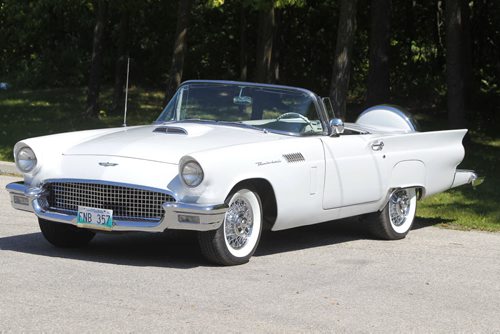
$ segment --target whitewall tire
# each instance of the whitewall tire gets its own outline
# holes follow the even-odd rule
[[[260,198],[256,191],[250,188],[242,188],[229,195],[226,201],[229,207],[224,219],[224,223],[216,231],[202,232],[199,233],[199,241],[201,250],[204,256],[212,262],[223,265],[236,265],[248,262],[251,257],[254,253],[258,245],[262,231],[263,219],[262,206]]]
[[[380,239],[393,240],[405,238],[412,226],[415,218],[417,202],[416,189],[414,188],[407,188],[405,189],[397,189],[392,192],[386,205],[382,211],[368,215],[366,219],[370,226],[373,234]]]

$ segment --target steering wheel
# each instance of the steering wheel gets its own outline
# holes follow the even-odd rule
[[[277,121],[279,122],[281,119],[288,118],[288,116],[294,116],[299,118],[306,122],[306,124],[310,126],[314,129],[314,128],[310,120],[306,117],[299,113],[293,112],[287,112],[277,117],[276,120]]]

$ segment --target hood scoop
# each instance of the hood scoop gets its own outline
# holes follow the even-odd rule
[[[178,127],[165,126],[161,127],[156,127],[153,131],[153,132],[169,134],[175,134],[188,135],[188,133],[185,129]]]

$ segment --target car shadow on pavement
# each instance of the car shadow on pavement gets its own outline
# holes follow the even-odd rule
[[[370,233],[367,225],[369,221],[359,219],[354,217],[302,227],[286,230],[269,233],[264,233],[261,239],[259,247],[254,256],[262,256],[285,252],[324,246],[364,239],[377,240]],[[412,230],[416,230],[427,227],[433,226],[438,224],[451,222],[453,221],[439,218],[426,218],[416,217]]]
[[[175,233],[175,237],[169,233],[128,233],[117,235],[97,234],[87,247],[79,248],[58,248],[51,245],[46,241],[41,233],[31,233],[0,238],[0,250],[5,250],[37,255],[120,265],[147,267],[164,267],[186,269],[206,265],[206,261],[201,256],[196,236],[191,233]]]
[[[263,256],[318,247],[348,242],[356,240],[372,238],[367,230],[364,222],[354,218],[351,218],[301,227],[268,233],[262,235],[259,247],[254,256]]]
[[[49,244],[40,233],[31,233],[0,238],[0,250],[4,250],[44,256],[131,266],[148,267],[161,267],[187,269],[202,266],[212,266],[201,255],[195,232],[175,231],[166,233],[123,233],[119,235],[112,235],[104,233],[99,233],[86,248],[56,248]],[[264,233],[254,256],[264,256],[343,243],[363,239],[373,239],[366,227],[367,222],[352,218],[280,231]],[[418,229],[445,222],[443,219],[435,219],[417,218],[413,229]]]

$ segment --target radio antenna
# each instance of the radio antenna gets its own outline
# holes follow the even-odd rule
[[[123,126],[125,127],[127,126],[126,122],[127,114],[128,96],[129,77],[130,58],[131,57],[128,57],[127,64],[126,83],[125,95],[124,114],[124,119]]]

